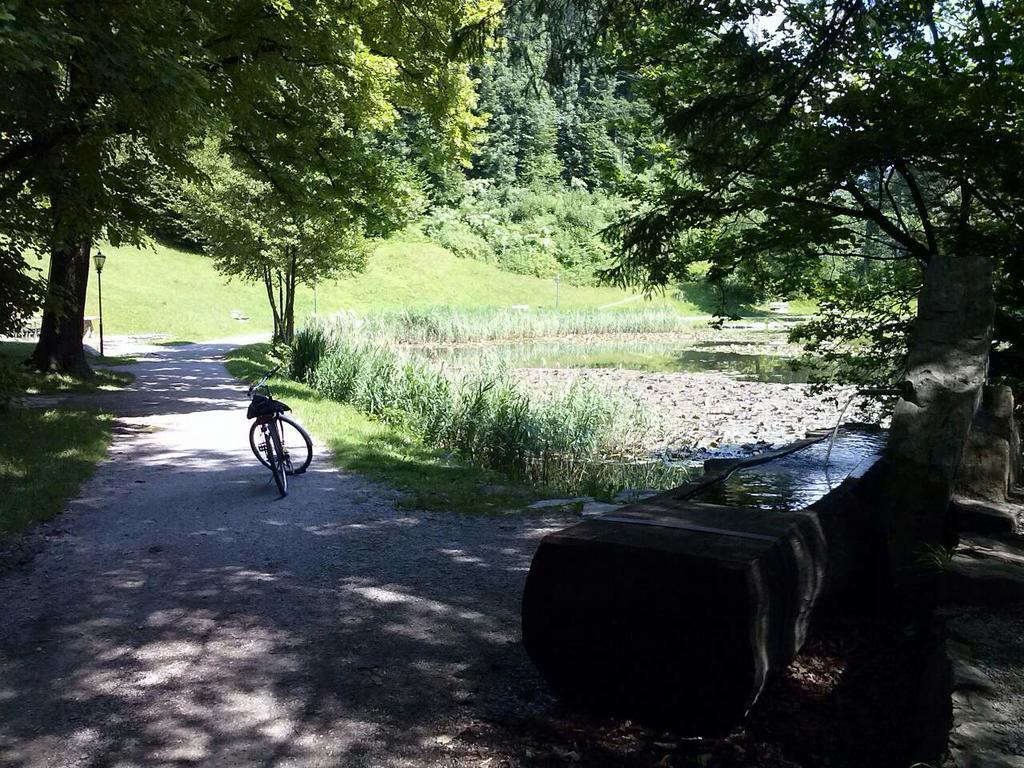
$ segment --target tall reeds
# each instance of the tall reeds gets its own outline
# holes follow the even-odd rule
[[[681,331],[691,327],[694,321],[671,311],[655,309],[627,309],[612,311],[581,310],[561,312],[549,310],[517,311],[509,309],[489,309],[471,310],[442,307],[429,309],[380,312],[360,316],[342,313],[327,321],[336,332],[359,334],[362,338],[383,338],[402,343],[450,344],[475,341],[507,340],[594,334],[657,333]]]
[[[342,326],[314,323],[297,333],[292,356],[292,377],[307,384],[330,399],[351,404],[365,413],[408,430],[427,443],[447,450],[462,460],[504,472],[511,477],[559,494],[586,494],[605,497],[627,487],[658,487],[678,481],[681,471],[644,457],[641,445],[649,420],[639,403],[578,385],[543,398],[527,392],[504,366],[456,369],[406,353],[381,337],[364,338]]]

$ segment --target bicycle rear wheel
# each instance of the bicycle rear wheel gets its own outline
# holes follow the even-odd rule
[[[286,459],[286,468],[289,474],[303,474],[311,463],[312,455],[312,439],[302,426],[290,418],[282,415],[276,420]],[[249,436],[250,446],[253,453],[262,464],[269,469],[270,465],[267,459],[267,452],[262,440],[262,432],[258,435],[257,431],[259,424],[253,421]]]
[[[269,431],[268,459],[270,463],[270,468],[281,497],[287,496],[288,490],[287,486],[288,474],[286,468],[286,460],[277,424],[272,421],[267,427]]]

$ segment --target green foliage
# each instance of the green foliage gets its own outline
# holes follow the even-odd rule
[[[111,370],[105,367],[97,369],[92,377],[83,380],[65,374],[36,372],[26,365],[33,348],[32,342],[0,342],[0,409],[15,396],[30,394],[77,393],[89,393],[123,387],[134,380],[134,375],[125,371]],[[101,358],[96,356],[91,358],[91,363],[106,366],[117,366],[132,363],[132,358]]]
[[[505,513],[521,507],[536,498],[536,493],[527,487],[514,483],[495,471],[480,468],[459,460],[448,451],[428,445],[400,427],[367,416],[352,406],[327,399],[303,384],[278,376],[270,381],[274,393],[293,407],[304,425],[330,449],[330,461],[342,469],[358,473],[402,492],[397,506],[417,510],[435,510],[450,513]],[[279,361],[269,352],[266,343],[239,348],[229,353],[226,365],[231,374],[248,381],[254,381]]]
[[[142,248],[102,245],[108,260],[103,274],[104,320],[109,334],[166,334],[173,339],[200,340],[272,331],[273,323],[264,287],[237,280],[227,281],[214,267],[213,260],[201,254],[182,251],[158,243]],[[364,313],[403,308],[422,309],[443,305],[464,309],[529,304],[537,308],[554,308],[555,291],[553,281],[505,272],[492,265],[462,259],[410,232],[373,246],[365,271],[317,283],[317,313],[326,317],[346,309]],[[562,283],[559,300],[563,309],[581,309],[623,303],[614,310],[642,307],[697,315],[701,308],[663,298],[632,301],[638,296],[610,287],[576,287]],[[314,293],[310,286],[297,286],[294,312],[299,323],[314,313]],[[89,289],[87,313],[96,316],[98,296],[94,280]],[[242,324],[231,316],[236,309],[251,318]]]
[[[436,212],[428,219],[421,224],[434,242],[461,258],[472,259],[486,263],[494,263],[498,260],[495,251],[485,238],[480,234],[466,221],[459,217],[459,212],[449,209],[443,209]]]
[[[622,205],[619,200],[601,192],[545,186],[521,187],[503,187],[480,181],[467,184],[467,195],[457,207],[437,209],[422,222],[423,231],[436,242],[462,257],[493,263],[510,272],[545,277],[560,276],[568,282],[579,285],[595,283],[595,270],[608,264],[609,250],[601,235],[601,230],[616,217]]]
[[[433,240],[461,256],[485,261],[515,273],[551,277],[559,275],[576,284],[594,284],[596,270],[607,265],[608,249],[600,233],[622,210],[616,190],[632,182],[633,176],[647,165],[652,139],[650,114],[645,104],[634,97],[624,80],[611,68],[599,50],[556,83],[542,75],[551,40],[542,22],[510,10],[495,49],[479,69],[479,114],[488,120],[467,172],[469,181],[459,189],[449,180],[433,196],[438,205],[423,225]]]
[[[935,544],[922,544],[918,550],[914,562],[915,566],[924,573],[944,573],[949,571],[956,553],[955,549]]]
[[[42,301],[43,283],[36,268],[16,250],[13,243],[0,233],[0,336],[16,334],[39,307]]]
[[[425,166],[444,166],[467,161],[480,119],[471,111],[476,101],[466,63],[481,54],[499,6],[492,0],[439,0],[412,14],[402,0],[213,3],[208,0],[148,3],[101,0],[71,5],[55,0],[0,1],[0,224],[0,251],[54,253],[39,358],[67,368],[82,367],[76,319],[82,316],[90,241],[141,242],[146,229],[158,226],[164,207],[152,182],[157,178],[200,180],[203,173],[191,151],[211,133],[223,137],[230,154],[291,202],[330,191],[362,225],[379,224],[378,201],[402,196],[379,158],[403,111],[416,114],[430,135],[419,147]],[[16,304],[0,294],[5,307],[31,307],[31,300]],[[296,227],[306,223],[303,212],[296,209]],[[18,286],[17,296],[26,296],[31,284]],[[352,221],[337,221],[350,234]]]
[[[607,44],[621,58],[622,66],[638,76],[633,86],[660,118],[663,135],[657,179],[614,231],[620,263],[607,276],[622,283],[661,285],[687,279],[690,265],[710,260],[712,281],[733,273],[771,293],[818,290],[852,323],[857,303],[871,300],[871,292],[840,287],[829,276],[835,259],[907,260],[912,271],[938,254],[982,253],[997,262],[997,269],[1020,250],[1024,233],[1024,92],[1018,87],[1024,66],[1024,17],[1015,3],[865,3],[785,2],[772,7],[772,16],[757,2],[612,2]],[[846,333],[870,341],[873,335],[885,345],[903,332],[888,326],[876,307],[860,303],[858,310],[876,327],[854,327]],[[893,299],[901,305],[884,313],[901,317],[907,306],[903,292]],[[901,288],[916,281],[903,275],[897,280]]]
[[[480,69],[480,109],[488,118],[485,139],[476,150],[473,165],[474,175],[491,180],[499,186],[510,186],[521,183],[550,182],[562,177],[563,165],[556,151],[559,111],[551,90],[532,73],[529,59],[512,62],[507,47],[500,50]]]
[[[637,170],[646,166],[652,141],[651,116],[646,104],[634,96],[627,82],[600,48],[594,47],[570,68],[564,68],[555,79],[547,66],[553,42],[545,14],[538,4],[536,14],[509,9],[495,50],[479,71],[479,112],[489,117],[484,140],[475,152],[470,177],[490,180],[498,188],[538,184],[613,190]]]
[[[285,170],[279,169],[270,180],[260,179],[242,169],[216,140],[209,140],[195,155],[195,164],[203,173],[204,181],[183,184],[179,194],[170,194],[172,204],[223,274],[264,284],[274,320],[274,340],[290,342],[294,327],[295,291],[298,284],[313,285],[364,268],[367,257],[362,235],[370,227],[385,229],[385,219],[398,217],[395,207],[407,202],[399,193],[387,195],[373,207],[374,215],[366,215],[365,201],[354,211],[347,204],[347,197],[339,197],[327,178],[314,172],[297,172],[291,181],[296,190],[289,192],[281,185]],[[368,173],[381,170],[369,164],[363,169]]]
[[[51,0],[4,2],[0,28],[0,64],[5,74],[0,111],[0,166],[3,200],[25,206],[8,209],[20,233],[35,222],[43,197],[71,176],[83,204],[70,213],[69,227],[80,233],[98,234],[103,228],[112,241],[138,234],[149,184],[156,172],[195,175],[183,147],[215,126],[226,126],[238,149],[250,154],[254,164],[272,156],[335,167],[354,158],[346,142],[389,128],[399,108],[418,112],[433,131],[423,153],[439,164],[467,156],[478,122],[469,114],[475,98],[463,63],[480,47],[454,45],[470,27],[484,33],[495,6],[485,0],[444,0],[411,17],[401,2],[218,4],[202,0],[138,5],[95,1],[73,10]]]
[[[93,377],[83,381],[64,375],[36,373],[24,365],[34,346],[26,342],[2,342],[0,346],[0,464],[0,536],[19,531],[35,522],[51,518],[60,512],[90,474],[97,462],[105,458],[111,435],[112,420],[109,414],[69,407],[57,410],[20,406],[10,400],[24,395],[62,393],[91,393],[125,386],[135,378],[128,372],[99,369]],[[129,361],[123,358],[105,358],[92,361],[106,365],[116,365]]]
[[[822,293],[829,297],[819,302],[816,317],[791,331],[790,340],[803,344],[807,354],[800,364],[811,371],[811,380],[825,383],[851,383],[891,388],[897,384],[903,374],[913,323],[914,302],[920,287],[920,270],[905,262],[866,262],[858,264],[859,268],[834,277],[823,286]]]

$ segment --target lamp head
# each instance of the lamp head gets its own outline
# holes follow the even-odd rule
[[[98,273],[102,272],[106,259],[106,256],[98,249],[94,255],[94,263],[96,270]]]

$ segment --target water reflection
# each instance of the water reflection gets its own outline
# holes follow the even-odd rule
[[[796,511],[814,503],[836,487],[858,468],[865,469],[879,458],[885,442],[885,431],[865,428],[842,428],[839,433],[826,468],[825,460],[829,440],[822,440],[808,447],[771,461],[737,470],[722,481],[704,488],[688,498],[697,501],[716,504],[762,509],[772,511]]]

